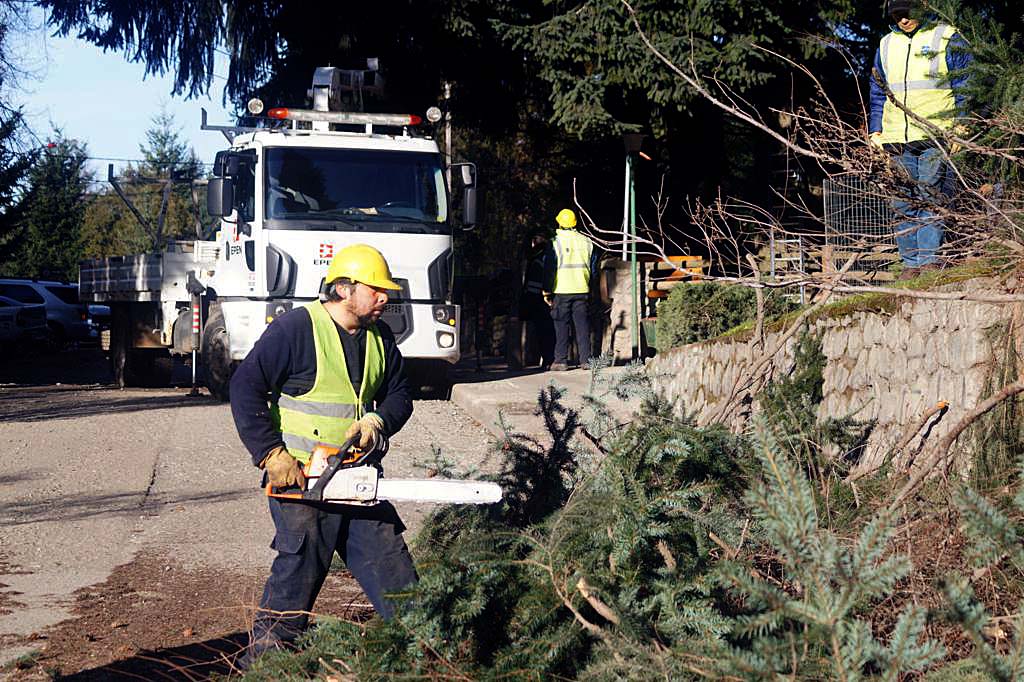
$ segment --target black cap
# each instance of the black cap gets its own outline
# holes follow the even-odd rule
[[[887,0],[886,10],[888,15],[896,20],[904,17],[915,17],[921,6],[921,2],[914,0]]]

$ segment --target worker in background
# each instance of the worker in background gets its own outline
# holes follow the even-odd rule
[[[555,334],[554,360],[549,369],[555,371],[568,370],[570,323],[575,334],[580,365],[585,367],[591,358],[589,311],[590,284],[598,255],[590,239],[576,230],[577,221],[575,213],[569,209],[562,209],[556,216],[557,227],[554,238],[545,256],[546,292],[550,292]]]
[[[550,307],[544,295],[545,273],[545,257],[549,240],[545,234],[538,232],[530,236],[519,309],[519,318],[527,325],[526,344],[524,351],[524,363],[536,361],[542,369],[546,369],[552,364],[555,341],[554,329]]]
[[[304,485],[303,467],[317,442],[337,446],[355,435],[360,447],[367,448],[399,431],[412,414],[412,401],[403,370],[403,359],[391,330],[380,319],[391,291],[399,290],[382,255],[374,247],[359,244],[343,248],[334,258],[327,269],[324,301],[315,301],[282,315],[270,325],[232,377],[230,391],[232,413],[240,438],[264,474],[264,483],[279,488]],[[386,619],[393,615],[394,605],[384,597],[417,581],[417,576],[402,534],[404,527],[394,507],[386,501],[369,507],[298,503],[267,497],[276,532],[271,547],[277,551],[254,622],[248,650],[238,665],[244,669],[264,651],[292,646],[306,628],[309,614],[337,550],[379,614]]]
[[[875,58],[870,87],[870,110],[869,131],[871,143],[886,151],[900,164],[914,184],[910,197],[894,200],[894,210],[901,219],[896,229],[896,242],[905,267],[899,279],[909,279],[919,274],[921,269],[938,269],[937,253],[943,239],[945,224],[928,206],[944,204],[954,184],[943,145],[945,130],[961,138],[967,133],[961,120],[967,111],[964,70],[970,63],[965,41],[955,28],[938,20],[928,12],[926,3],[918,0],[887,0],[887,12],[893,23],[892,30],[881,39]],[[920,124],[887,97],[883,83],[906,109],[938,129],[934,130]]]

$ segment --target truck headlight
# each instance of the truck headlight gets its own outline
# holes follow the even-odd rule
[[[447,332],[439,332],[437,335],[437,341],[438,345],[442,348],[449,348],[453,347],[455,342],[455,338],[454,334]]]
[[[455,307],[448,305],[433,305],[432,312],[434,318],[437,323],[444,324],[451,326],[455,326]]]

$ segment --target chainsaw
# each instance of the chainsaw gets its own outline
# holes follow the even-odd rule
[[[424,502],[446,504],[487,504],[499,502],[502,498],[501,487],[494,482],[436,479],[388,479],[382,477],[380,463],[388,448],[386,439],[381,439],[365,450],[354,447],[357,437],[352,437],[339,446],[317,444],[312,451],[310,460],[303,468],[306,479],[305,488],[276,488],[267,483],[266,495],[284,500],[349,505],[373,505],[382,500]]]

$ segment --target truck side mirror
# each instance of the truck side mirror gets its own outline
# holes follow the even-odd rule
[[[477,195],[477,187],[468,186],[464,189],[463,204],[463,223],[468,229],[477,223],[478,216]]]
[[[207,210],[209,214],[214,217],[222,217],[230,214],[233,210],[234,202],[233,182],[231,178],[225,177],[215,177],[210,179],[208,183],[207,204]]]

